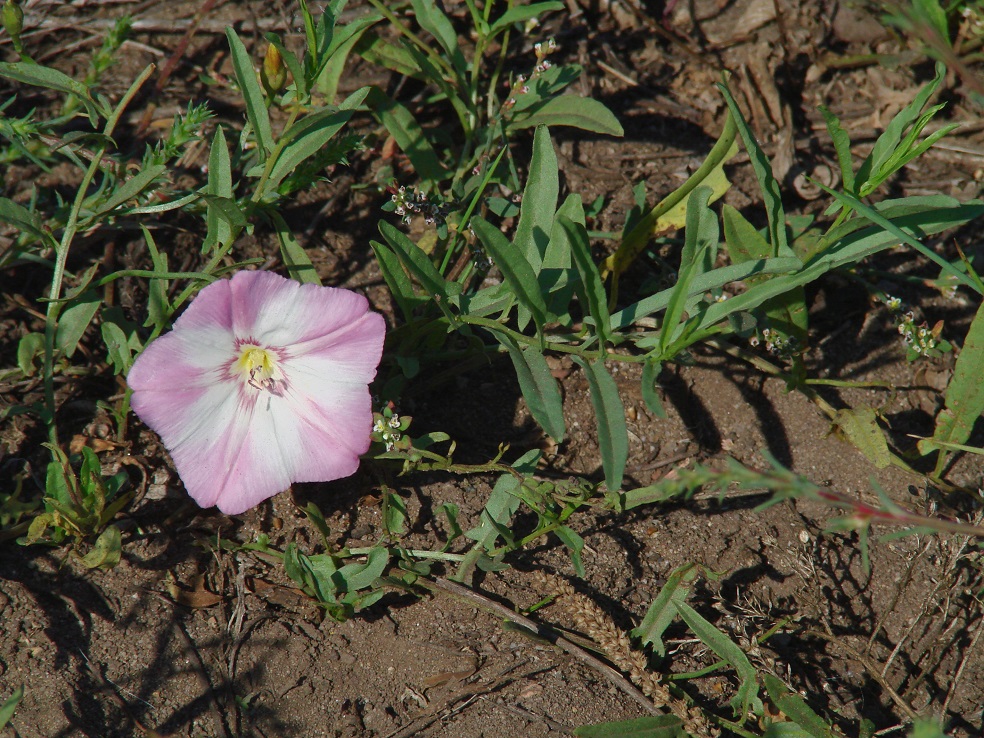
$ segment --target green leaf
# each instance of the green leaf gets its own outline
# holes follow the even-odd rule
[[[843,433],[847,440],[860,450],[877,468],[882,469],[886,468],[891,464],[892,456],[882,429],[878,426],[876,413],[872,408],[864,407],[838,409],[833,419],[835,426]]]
[[[74,354],[83,335],[91,323],[102,302],[100,295],[90,289],[72,301],[67,308],[63,310],[58,319],[55,340],[55,346],[69,358]]]
[[[539,333],[547,319],[546,304],[533,269],[522,253],[509,242],[499,229],[479,216],[473,216],[471,223],[473,230],[502,273],[504,279],[520,303],[530,311]]]
[[[855,178],[850,138],[841,126],[839,119],[822,104],[818,109],[824,118],[827,129],[833,141],[841,173],[844,189],[853,193],[855,185]]]
[[[944,64],[937,62],[935,78],[922,88],[908,105],[896,114],[876,141],[869,155],[862,163],[857,171],[858,195],[864,196],[870,193],[891,172],[886,169],[886,164],[896,152],[906,130],[919,119],[922,110],[941,83],[945,76],[946,68]]]
[[[92,548],[86,555],[81,558],[82,564],[89,569],[97,568],[107,570],[114,568],[120,562],[122,544],[120,530],[114,525],[110,525],[99,535]]]
[[[132,356],[127,335],[120,326],[113,322],[102,322],[100,327],[102,337],[107,349],[107,357],[114,368],[114,373],[118,375],[126,373],[132,362]]]
[[[662,635],[677,616],[676,603],[685,601],[692,582],[698,572],[696,565],[688,564],[673,571],[649,607],[643,620],[632,632],[632,636],[638,639],[643,646],[650,645],[655,653],[661,657],[665,657],[666,651]]]
[[[748,124],[743,117],[737,104],[726,85],[717,84],[734,119],[746,150],[749,156],[762,193],[769,224],[769,241],[772,247],[771,256],[779,257],[792,255],[787,238],[784,212],[779,185],[774,176],[770,162],[758,144]]]
[[[538,126],[535,131],[532,156],[521,203],[521,211],[514,238],[514,246],[518,248],[536,272],[540,271],[548,244],[559,194],[559,172],[557,160],[547,126]]]
[[[583,538],[573,530],[566,526],[561,526],[554,531],[557,536],[568,549],[571,554],[572,562],[576,575],[583,578],[586,574],[581,555],[585,544]]]
[[[977,420],[984,412],[984,382],[980,381],[984,373],[984,305],[981,305],[971,324],[962,349],[956,359],[953,375],[948,384],[945,394],[945,409],[937,416],[933,440],[953,444],[962,444],[967,441]],[[926,454],[934,449],[930,442],[920,440],[918,447],[921,453]]]
[[[43,230],[43,224],[40,216],[6,197],[0,197],[0,221],[16,228],[24,233],[28,234],[40,240],[46,240],[46,235]]]
[[[18,342],[17,355],[17,365],[21,372],[27,377],[34,376],[38,368],[35,363],[35,358],[43,355],[44,349],[44,335],[37,332],[32,332],[23,336]]]
[[[382,576],[389,562],[390,555],[388,550],[380,545],[369,550],[366,563],[348,564],[338,569],[338,573],[344,582],[344,587],[342,591],[351,592],[370,587],[376,579]]]
[[[336,110],[324,109],[306,117],[289,129],[285,134],[281,143],[283,147],[277,157],[269,176],[266,187],[267,192],[273,192],[283,179],[309,158],[323,148],[349,120],[368,95],[371,88],[363,87],[350,95]]]
[[[522,393],[532,416],[548,435],[558,442],[562,442],[565,434],[565,425],[561,393],[557,382],[552,375],[544,356],[536,347],[528,346],[521,349],[507,334],[495,332],[495,336],[508,351],[513,364]]]
[[[515,117],[507,126],[511,131],[540,125],[555,126],[566,126],[604,135],[619,137],[624,136],[624,130],[615,115],[602,103],[597,100],[573,95],[563,95],[551,98],[524,111],[524,115]]]
[[[458,322],[450,310],[450,303],[456,303],[457,293],[452,300],[451,288],[424,252],[403,233],[386,221],[380,221],[379,229],[385,240],[393,249],[402,263],[437,304],[444,314],[453,325]]]
[[[149,166],[142,170],[112,191],[108,199],[98,205],[91,213],[92,218],[108,213],[127,202],[134,199],[150,186],[168,168],[163,164]]]
[[[90,95],[89,90],[86,85],[74,79],[55,69],[32,62],[0,62],[0,75],[16,81],[53,90],[77,97],[84,106],[93,128],[97,128],[100,113],[105,116],[107,111],[101,111]]]
[[[402,536],[406,531],[407,512],[405,504],[400,496],[391,492],[384,492],[381,505],[383,513],[383,521],[384,529],[389,535]]]
[[[434,0],[410,0],[416,19],[420,26],[434,37],[451,61],[454,69],[463,79],[468,72],[468,66],[463,56],[456,31],[448,18]]]
[[[657,391],[658,381],[658,377],[661,371],[661,363],[656,361],[648,360],[643,365],[641,381],[641,392],[643,400],[649,410],[660,419],[666,419],[667,415],[660,396]]]
[[[417,57],[409,52],[405,47],[393,43],[374,32],[364,34],[356,44],[355,50],[364,60],[370,64],[383,67],[404,76],[423,81],[427,81],[417,61]]]
[[[597,421],[598,439],[608,491],[613,494],[621,488],[625,465],[628,455],[628,435],[624,410],[615,381],[607,371],[602,360],[590,363],[575,354],[572,359],[581,366],[588,381],[591,392],[591,399]]]
[[[526,5],[511,7],[492,23],[487,36],[494,36],[516,24],[535,18],[546,12],[564,9],[564,4],[556,0],[549,0],[544,2],[536,2]]]
[[[771,674],[764,672],[763,677],[764,684],[771,700],[782,712],[808,735],[814,738],[837,738],[837,733],[815,712],[808,705],[799,695],[794,693],[779,679]]]
[[[297,240],[293,232],[279,212],[270,210],[267,214],[275,228],[281,248],[281,256],[290,276],[300,282],[321,285],[321,281],[312,262],[304,249]]]
[[[558,223],[566,233],[575,265],[579,274],[582,290],[583,307],[592,319],[595,333],[603,351],[612,339],[610,329],[610,316],[608,308],[608,297],[600,273],[591,253],[587,230],[584,225],[573,222],[562,215],[558,215]]]
[[[661,716],[649,716],[629,720],[603,723],[578,727],[573,734],[579,738],[688,738],[688,733],[684,730],[681,719],[673,715],[663,715]]]
[[[488,552],[494,549],[496,539],[503,534],[510,535],[507,526],[512,517],[518,509],[521,501],[514,493],[519,489],[520,483],[512,474],[503,474],[497,481],[481,514],[479,525],[465,532],[465,536],[475,541]]]
[[[750,704],[757,694],[758,688],[756,670],[740,647],[682,600],[674,603],[679,614],[696,636],[719,657],[735,668],[741,683],[738,691],[732,703],[737,714],[742,717],[746,715]]]
[[[381,15],[377,13],[371,13],[355,19],[348,23],[344,27],[336,29],[328,50],[328,58],[317,77],[314,87],[330,102],[336,98],[341,77],[345,70],[348,58],[353,48],[359,43],[367,29],[382,19]]]
[[[238,211],[238,206],[233,199],[234,195],[231,168],[231,162],[223,127],[217,125],[211,146],[209,156],[206,192],[213,197],[206,200],[206,218],[207,232],[202,247],[202,254],[210,253],[215,247],[227,247],[235,237],[237,230],[227,208],[220,206],[218,200],[212,198],[222,198]],[[240,211],[240,221],[244,219]]]
[[[22,699],[24,695],[24,686],[21,685],[15,689],[10,697],[0,707],[0,729],[3,729],[11,720],[19,703]]]
[[[426,298],[421,298],[414,292],[412,284],[399,258],[390,247],[375,241],[369,241],[374,252],[382,274],[393,297],[399,307],[405,321],[412,322],[415,308],[419,305],[427,302]]]
[[[666,314],[660,328],[658,349],[660,359],[671,359],[667,352],[676,335],[691,295],[691,285],[696,277],[709,271],[709,266],[713,261],[713,254],[718,244],[718,221],[708,204],[712,192],[710,188],[702,185],[694,190],[688,200],[685,239],[678,278],[666,308]]]
[[[246,106],[246,115],[256,137],[258,154],[261,162],[265,162],[272,150],[274,141],[264,95],[251,58],[245,46],[232,26],[226,28],[226,34],[230,49],[234,72]]]
[[[390,134],[407,157],[419,177],[427,184],[435,185],[447,177],[447,172],[430,142],[430,138],[423,130],[412,113],[405,106],[395,101],[378,88],[372,86],[367,97],[367,103],[373,113]]]

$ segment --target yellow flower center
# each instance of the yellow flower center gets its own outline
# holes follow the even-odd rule
[[[235,364],[235,368],[244,378],[247,384],[256,389],[269,391],[274,394],[280,394],[280,387],[282,376],[282,372],[278,366],[278,356],[273,352],[253,344],[246,344],[241,347],[241,353]]]

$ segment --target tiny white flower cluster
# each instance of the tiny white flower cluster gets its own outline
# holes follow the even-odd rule
[[[898,332],[902,337],[908,351],[923,357],[929,356],[940,344],[939,337],[944,323],[940,321],[931,329],[926,321],[917,325],[915,312],[911,310],[903,312],[903,304],[900,298],[888,295],[884,295],[883,301],[893,315],[896,323]]]
[[[387,452],[392,451],[401,439],[400,426],[401,428],[401,421],[399,415],[394,414],[387,419],[381,416],[377,417],[373,425],[373,433],[378,434],[385,446]]]
[[[529,78],[521,74],[516,77],[512,83],[509,94],[503,105],[503,111],[507,111],[517,104],[517,95],[530,93],[530,84],[553,66],[546,57],[557,50],[558,46],[553,37],[545,42],[536,42],[534,46],[537,62]]]
[[[795,336],[783,336],[776,330],[770,328],[766,328],[761,331],[762,339],[768,352],[784,360],[791,360],[796,354],[803,353]],[[758,336],[753,336],[750,340],[751,346],[758,346],[760,342]]]
[[[428,196],[412,187],[401,186],[391,197],[396,214],[402,217],[404,223],[409,224],[413,215],[424,215],[425,223],[432,225],[444,222],[448,212],[447,206],[443,203],[431,200]]]

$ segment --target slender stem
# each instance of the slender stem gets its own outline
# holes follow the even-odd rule
[[[88,190],[95,176],[107,148],[103,146],[99,150],[87,169],[79,186],[60,241],[56,248],[56,257],[46,314],[43,369],[46,417],[48,428],[49,441],[54,445],[58,444],[57,426],[55,422],[54,361],[55,341],[59,315],[62,305],[61,296],[69,250],[77,230],[79,217]]]

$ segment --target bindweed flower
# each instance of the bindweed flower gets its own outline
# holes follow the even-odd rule
[[[374,377],[382,350],[385,328],[383,317],[369,311],[366,298],[348,290],[298,283],[272,273],[245,271],[205,287],[176,322],[172,331],[149,344],[133,365],[127,377],[135,413],[161,436],[190,495],[203,507],[216,506],[226,514],[239,514],[297,482],[328,481],[352,475],[370,444],[373,416],[368,384]]]

